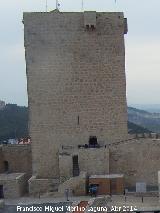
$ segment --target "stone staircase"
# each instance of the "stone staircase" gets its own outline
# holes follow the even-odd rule
[[[79,176],[79,167],[78,162],[73,162],[73,177]]]
[[[59,183],[51,183],[50,182],[48,191],[51,192],[58,192]]]
[[[76,156],[73,156],[73,177],[79,176],[79,168],[78,159],[78,155],[74,155]]]
[[[76,176],[71,178],[63,183],[59,185],[58,189],[58,193],[62,194],[63,196],[65,191],[67,188],[72,194],[78,196],[87,194],[86,193],[86,174],[85,172],[81,172],[79,176]]]

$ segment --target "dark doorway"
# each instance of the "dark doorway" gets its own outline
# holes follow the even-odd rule
[[[4,161],[4,171],[7,172],[9,171],[9,165],[8,161]]]
[[[3,187],[3,185],[0,185],[0,199],[4,198]]]
[[[110,190],[111,194],[116,194],[117,190],[117,180],[115,179],[111,179],[110,182]]]
[[[89,144],[90,148],[92,145],[94,147],[98,145],[97,138],[96,136],[90,136],[89,140]]]
[[[78,155],[75,155],[75,157],[74,155],[72,159],[73,163],[73,177],[78,176],[79,176],[79,168],[78,159]]]

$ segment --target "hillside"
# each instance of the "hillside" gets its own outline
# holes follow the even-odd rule
[[[148,129],[151,131],[155,132],[160,133],[160,113],[151,113],[147,111],[143,110],[140,110],[132,107],[128,107],[128,120],[131,122]]]
[[[3,110],[0,110],[0,139],[1,141],[4,140],[11,138],[19,138],[28,136],[28,108],[26,107],[17,106],[16,104],[7,104]]]
[[[148,129],[133,123],[128,121],[128,132],[129,134],[133,134],[137,133],[135,134],[144,133],[149,133],[153,132],[149,130]]]
[[[5,108],[2,110],[0,110],[0,141],[2,141],[11,138],[16,138],[27,137],[28,135],[28,108],[26,107],[18,106],[15,104],[7,104]],[[129,133],[139,133],[150,132],[147,129],[133,123],[132,122],[128,122],[128,125]],[[128,109],[130,110],[129,113],[130,117],[128,118],[135,118],[137,115],[137,119],[142,113],[143,115],[143,110],[141,113],[141,110],[137,111],[137,109]],[[145,110],[144,113],[145,115]],[[132,110],[132,114],[131,112]]]

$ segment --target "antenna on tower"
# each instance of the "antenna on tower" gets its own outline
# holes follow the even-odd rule
[[[82,4],[81,7],[82,5],[81,9],[83,13],[84,10],[84,0],[82,0]]]
[[[48,10],[48,0],[46,0],[46,13]]]
[[[58,9],[58,0],[56,0],[56,9]]]
[[[115,0],[115,12],[117,9],[117,0]]]
[[[59,10],[60,4],[58,0],[56,0],[56,10]]]

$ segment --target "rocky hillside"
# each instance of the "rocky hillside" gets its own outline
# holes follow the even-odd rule
[[[132,107],[128,107],[128,120],[131,122],[148,129],[149,130],[153,132],[155,132],[160,133],[160,113],[152,113],[142,110],[137,109]]]

